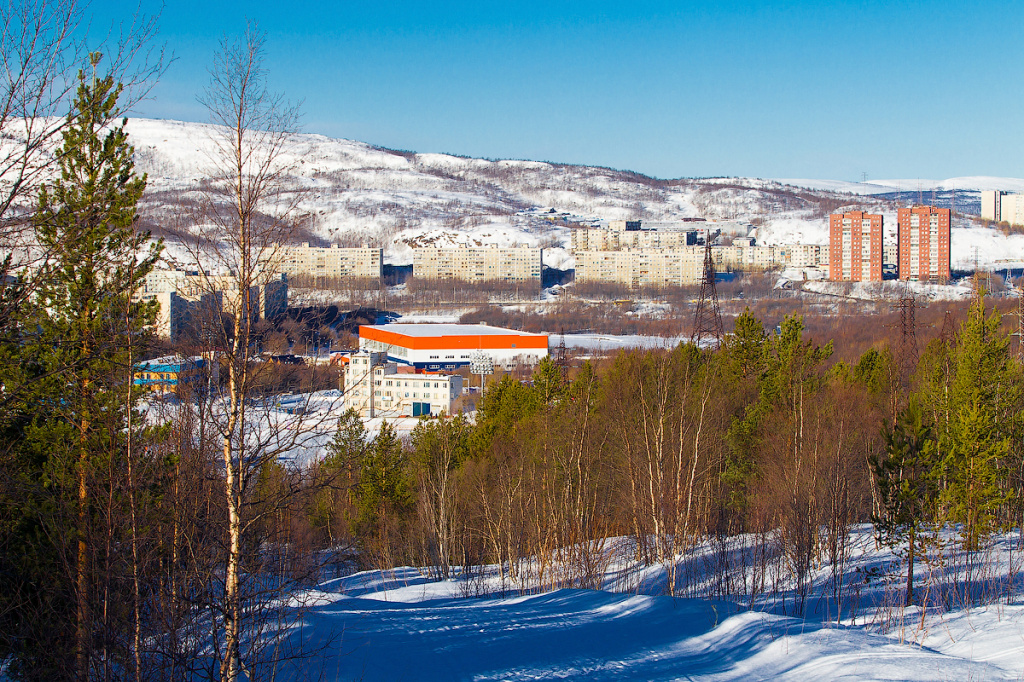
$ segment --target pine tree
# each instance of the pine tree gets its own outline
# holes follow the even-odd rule
[[[42,188],[33,225],[37,242],[48,257],[41,271],[30,324],[37,332],[25,340],[26,357],[34,357],[38,393],[45,396],[26,432],[29,450],[34,451],[52,495],[68,510],[70,528],[50,529],[54,537],[73,537],[65,560],[74,572],[70,587],[74,605],[74,641],[64,643],[74,654],[74,674],[79,680],[88,678],[93,647],[96,562],[110,562],[91,541],[100,515],[98,490],[114,490],[109,478],[121,470],[127,438],[128,413],[135,399],[127,389],[131,379],[129,339],[134,343],[155,317],[154,305],[131,301],[160,254],[160,244],[145,246],[150,235],[137,231],[137,206],[145,187],[146,179],[135,175],[132,147],[124,130],[125,118],[119,126],[110,124],[120,115],[117,103],[122,88],[111,77],[99,78],[95,71],[101,56],[95,52],[91,57],[92,75],[80,73],[76,99],[63,133],[63,144],[58,153],[59,178]]]
[[[361,464],[357,492],[358,519],[357,524],[359,535],[377,540],[381,551],[386,552],[390,551],[391,534],[397,521],[412,509],[414,495],[408,475],[408,460],[402,443],[393,427],[385,421],[376,437],[369,444]]]
[[[995,530],[999,509],[1012,498],[1006,484],[1008,455],[1019,392],[1019,382],[1015,381],[1008,351],[1008,339],[999,331],[1000,317],[995,311],[986,319],[983,298],[972,306],[960,330],[952,359],[952,378],[948,390],[948,414],[939,427],[943,458],[941,464],[945,484],[941,500],[949,521],[961,524],[964,547],[970,550],[978,550],[982,541]]]
[[[900,412],[893,426],[884,425],[883,432],[886,448],[883,455],[871,458],[872,471],[878,484],[882,513],[871,517],[881,541],[893,548],[907,541],[907,562],[908,568],[905,604],[912,605],[914,598],[913,585],[915,560],[924,548],[922,529],[933,521],[936,501],[936,445],[932,428],[925,422],[923,410],[917,398],[912,396],[906,408]]]
[[[317,491],[314,496],[310,516],[312,527],[326,531],[328,541],[333,545],[339,541],[343,534],[348,535],[354,517],[352,503],[358,481],[358,475],[368,447],[366,431],[361,418],[356,410],[350,408],[337,419],[335,435],[327,447],[327,455],[318,467],[316,478]]]

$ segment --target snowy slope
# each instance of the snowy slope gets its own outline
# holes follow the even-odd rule
[[[997,605],[947,609],[933,606],[923,615],[919,607],[894,608],[904,576],[900,561],[888,550],[876,546],[869,526],[853,528],[849,555],[841,569],[849,594],[838,620],[829,605],[831,566],[826,561],[816,566],[805,618],[788,615],[795,601],[792,586],[773,596],[765,594],[754,600],[703,597],[722,585],[710,575],[692,577],[689,598],[665,597],[665,572],[663,566],[639,566],[630,561],[630,545],[623,538],[607,540],[609,558],[602,590],[563,589],[518,593],[496,576],[496,566],[483,578],[434,581],[415,568],[363,572],[324,582],[292,602],[303,626],[292,631],[292,644],[301,641],[314,658],[286,671],[285,679],[299,679],[314,669],[328,680],[368,679],[467,680],[565,679],[724,680],[759,679],[820,680],[992,680],[1019,679],[1024,672],[1024,610],[1014,536],[1000,537],[985,558],[985,577],[1004,596]],[[928,584],[937,593],[964,575],[963,557],[949,556],[947,566],[930,571],[922,564],[915,578],[920,591]],[[697,546],[680,563],[706,567],[701,555],[713,556],[714,548]],[[745,541],[742,536],[731,540],[739,550]]]
[[[308,134],[290,135],[280,157],[288,200],[296,199],[297,240],[348,245],[363,244],[384,247],[387,263],[410,263],[412,244],[495,244],[540,246],[548,250],[545,263],[561,269],[574,266],[567,249],[572,225],[627,218],[658,222],[700,217],[752,223],[760,244],[827,243],[827,214],[847,206],[891,213],[894,226],[896,205],[887,200],[895,190],[958,190],[965,193],[991,188],[1024,190],[1023,179],[976,177],[940,181],[888,180],[854,183],[837,181],[730,178],[660,180],[613,169],[530,161],[472,159],[443,154],[420,154],[382,149],[360,142]],[[144,202],[144,217],[157,235],[187,230],[202,181],[213,172],[219,129],[210,125],[135,118],[128,123],[129,138],[136,147],[137,169],[148,174],[149,184]],[[956,253],[979,251],[980,264],[990,266],[1003,259],[1024,261],[1019,242],[986,229],[953,240],[955,266],[967,263]]]
[[[315,662],[329,680],[365,679],[370,680],[666,680],[689,679],[726,680],[771,679],[810,680],[988,680],[1017,679],[1015,674],[990,661],[972,660],[969,652],[957,655],[900,643],[891,638],[856,627],[826,627],[794,618],[756,612],[741,612],[730,602],[614,594],[600,591],[560,590],[538,595],[506,599],[472,599],[446,598],[409,603],[368,598],[325,598],[306,618],[303,626],[314,633],[311,647],[335,634],[340,641]],[[1007,634],[1020,634],[1018,622]]]
[[[885,194],[898,191],[909,192],[940,190],[974,191],[991,190],[1001,190],[1015,192],[1024,192],[1024,179],[982,176],[952,178],[944,180],[914,179],[890,180],[874,180],[862,182],[853,182],[829,180],[799,179],[780,179],[779,182],[803,188],[861,195]]]

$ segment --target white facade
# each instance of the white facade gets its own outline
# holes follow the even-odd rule
[[[773,265],[781,265],[785,267],[804,268],[828,266],[828,245],[808,244],[785,244],[772,247],[773,251],[772,257]]]
[[[699,283],[703,272],[704,247],[686,247],[673,249],[639,249],[580,251],[576,253],[576,268],[575,277],[577,282],[612,282],[635,288],[654,286],[680,286]]]
[[[998,222],[1006,222],[1012,225],[1024,225],[1024,194],[1012,194],[997,190],[981,191],[981,218]]]
[[[190,324],[199,324],[203,319],[214,320],[225,307],[232,313],[242,304],[237,280],[231,275],[212,275],[198,271],[164,270],[154,269],[145,278],[141,289],[136,297],[140,300],[156,300],[160,306],[155,331],[158,336],[176,341]],[[288,303],[288,283],[286,275],[280,274],[269,278],[259,286],[251,287],[249,300],[254,307],[250,314],[253,319],[263,318],[271,319],[286,312]]]
[[[688,229],[654,230],[627,229],[626,225],[639,225],[639,221],[634,223],[627,221],[611,221],[607,229],[599,228],[576,228],[571,233],[572,247],[574,251],[598,251],[607,250],[612,251],[630,249],[666,249],[693,246],[697,245],[697,231],[692,227],[693,223],[685,223]]]
[[[344,378],[344,409],[354,409],[363,417],[390,417],[452,414],[452,404],[462,393],[462,376],[433,373],[399,373],[397,364],[388,360],[385,353],[361,351],[352,355]]]
[[[1024,194],[1006,194],[1001,199],[1001,208],[1000,221],[1004,221],[1014,225],[1024,225]]]
[[[424,280],[440,280],[451,279],[475,282],[495,281],[510,282],[533,282],[540,286],[542,269],[542,249],[525,247],[501,247],[493,246],[443,248],[427,247],[413,248],[413,277]]]
[[[981,207],[980,218],[1000,222],[1001,210],[1001,198],[1006,193],[998,190],[983,190],[981,193]]]
[[[579,228],[572,231],[572,243],[576,260],[576,280],[580,282],[613,282],[635,288],[647,286],[680,286],[700,283],[703,273],[704,246],[695,245],[701,232],[736,234],[730,246],[712,246],[712,255],[717,269],[765,270],[777,267],[810,268],[828,266],[828,245],[810,244],[759,246],[746,233],[751,226],[733,222],[717,221],[662,223],[650,223],[643,227],[639,221],[609,221],[607,228]]]
[[[308,242],[297,246],[279,245],[274,269],[290,276],[301,275],[329,278],[353,278],[378,280],[382,277],[383,257],[383,250],[378,248],[344,248],[333,245],[327,248],[310,246]]]

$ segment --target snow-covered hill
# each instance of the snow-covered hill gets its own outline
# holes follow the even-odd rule
[[[1024,190],[1024,179],[977,177],[941,181],[895,180],[849,183],[836,181],[727,178],[661,180],[626,171],[534,161],[491,160],[387,150],[359,142],[310,134],[291,135],[281,157],[290,196],[298,196],[299,240],[382,246],[390,263],[411,263],[411,245],[426,243],[459,244],[520,244],[545,247],[548,266],[572,267],[567,249],[572,225],[625,218],[661,221],[700,217],[745,221],[755,227],[759,243],[827,243],[827,214],[848,206],[886,212],[888,223],[895,224],[894,192],[917,196],[923,191],[956,192],[957,207],[975,201],[980,189]],[[212,171],[217,129],[210,125],[134,118],[127,127],[136,151],[138,169],[150,176],[144,211],[154,230],[178,231],[191,213],[183,208]],[[976,246],[982,266],[1024,261],[1024,243],[961,219],[953,236],[954,267],[973,266]]]
[[[666,567],[637,565],[625,538],[607,540],[603,576],[597,589],[538,589],[516,585],[495,566],[478,568],[471,577],[432,581],[428,571],[409,567],[358,573],[324,581],[291,601],[294,617],[303,625],[292,630],[288,644],[305,646],[311,658],[283,666],[279,679],[306,679],[311,668],[326,680],[373,679],[465,680],[619,680],[737,680],[760,679],[817,680],[1019,680],[1024,669],[1024,608],[1021,597],[1015,535],[998,536],[971,579],[962,554],[952,552],[946,565],[920,566],[915,579],[919,599],[930,600],[929,606],[901,607],[906,565],[888,549],[877,547],[870,526],[854,527],[841,566],[815,563],[803,616],[795,616],[797,597],[790,579],[769,569],[769,592],[752,597],[723,593],[758,582],[745,572],[753,570],[729,551],[732,580],[723,582],[712,575],[717,544],[709,539],[680,560],[695,572],[684,598],[666,596]],[[959,601],[962,590],[975,579],[977,592],[998,595],[998,600],[969,607]],[[847,595],[837,603],[834,591],[838,578]],[[730,548],[744,545],[744,537],[729,539]]]

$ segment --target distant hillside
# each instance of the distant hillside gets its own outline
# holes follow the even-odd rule
[[[827,213],[846,207],[860,207],[895,214],[897,198],[901,204],[917,201],[919,181],[884,181],[865,183],[802,180],[780,181],[744,178],[696,178],[663,180],[628,171],[534,161],[490,160],[386,150],[359,142],[300,133],[291,137],[282,160],[288,165],[287,188],[300,193],[300,239],[316,243],[369,244],[384,247],[389,263],[409,263],[411,243],[524,243],[547,247],[549,265],[572,266],[568,253],[569,225],[611,219],[673,220],[685,217],[736,219],[753,224],[760,243],[826,242]],[[186,206],[210,171],[211,129],[210,125],[134,118],[127,127],[136,148],[138,169],[149,174],[149,187],[144,203],[144,216],[156,233],[179,234],[188,228]],[[979,189],[997,186],[1013,189],[1024,188],[1024,179],[961,178],[927,185],[940,190],[936,203],[949,202],[955,185],[957,210],[976,213]],[[994,256],[1024,259],[1024,245],[997,243],[1002,235],[991,234],[992,247],[980,250]],[[971,264],[974,244],[986,235],[972,235]]]

